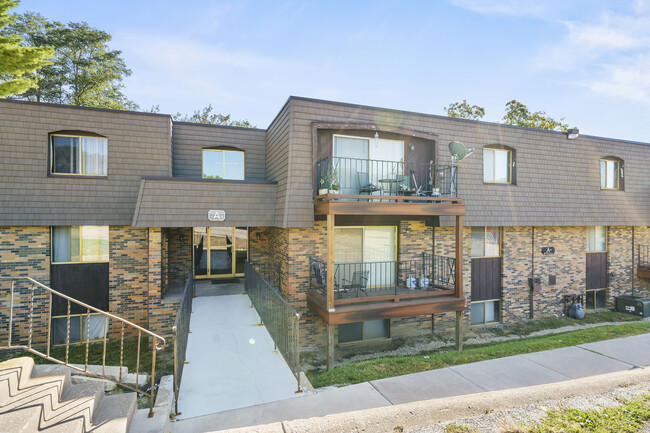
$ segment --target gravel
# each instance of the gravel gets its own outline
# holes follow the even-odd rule
[[[567,408],[584,409],[603,409],[609,407],[619,406],[622,399],[628,399],[650,391],[650,383],[632,384],[598,395],[576,397],[554,400],[547,400],[533,404],[502,410],[497,409],[483,415],[469,418],[463,418],[439,423],[426,427],[414,430],[408,430],[407,433],[444,433],[447,425],[453,423],[476,428],[482,433],[501,433],[505,430],[510,429],[517,432],[517,427],[533,424],[542,420],[550,410]],[[650,425],[644,431],[650,431]]]

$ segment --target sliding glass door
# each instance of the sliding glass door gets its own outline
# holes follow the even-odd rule
[[[248,232],[247,228],[225,227],[201,227],[194,228],[193,243],[194,278],[205,278],[236,277],[243,276],[243,264],[247,260],[248,250]]]
[[[337,278],[337,282],[352,281],[356,272],[362,272],[362,275],[368,279],[367,283],[369,287],[388,287],[396,285],[396,226],[369,226],[367,227],[336,227],[335,232],[335,244],[334,259],[336,264],[341,264]]]

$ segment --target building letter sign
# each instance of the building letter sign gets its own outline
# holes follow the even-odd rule
[[[208,220],[211,221],[216,222],[221,221],[225,221],[226,217],[226,214],[224,210],[209,210],[208,213]]]

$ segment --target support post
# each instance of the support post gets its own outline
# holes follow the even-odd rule
[[[456,350],[460,350],[459,351],[463,349],[463,334],[462,330],[463,318],[463,311],[456,311],[455,337],[456,339]]]
[[[334,278],[335,274],[334,253],[334,214],[328,214],[327,217],[327,285],[327,295],[326,304],[328,312],[334,311]]]
[[[333,369],[334,359],[334,326],[328,324],[327,327],[327,370]]]
[[[454,296],[460,298],[464,297],[463,288],[463,216],[456,216],[455,246],[455,258],[456,262],[455,271],[455,292]]]
[[[456,216],[455,247],[455,257],[456,261],[455,272],[455,296],[458,298],[464,298],[463,279],[463,216]],[[461,351],[463,347],[463,329],[462,331],[464,309],[460,311],[456,311],[456,322],[455,327],[456,349]]]

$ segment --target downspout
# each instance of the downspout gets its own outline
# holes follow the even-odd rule
[[[631,271],[632,287],[632,296],[635,296],[636,277],[635,276],[635,226],[632,226],[632,249],[631,253],[632,263]]]
[[[534,255],[535,249],[535,242],[534,238],[535,232],[535,228],[536,227],[532,226],[531,239],[531,273],[532,283],[530,289],[529,287],[530,292],[529,296],[530,308],[529,319],[534,319],[534,295],[535,273],[535,264],[534,260],[535,254]]]

